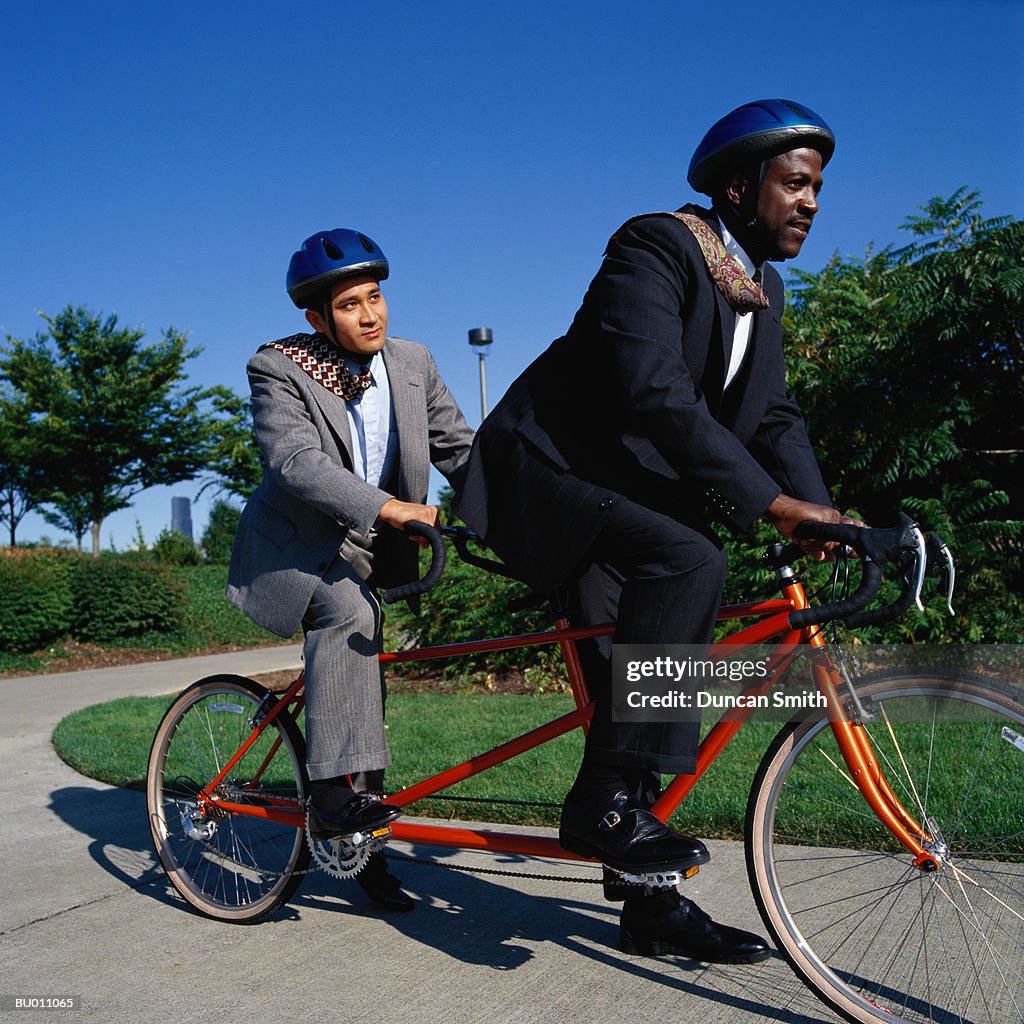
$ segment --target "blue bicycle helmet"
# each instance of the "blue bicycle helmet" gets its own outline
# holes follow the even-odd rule
[[[688,169],[687,180],[696,191],[711,195],[723,172],[746,160],[759,158],[763,160],[790,149],[805,147],[818,149],[822,156],[822,167],[826,166],[834,151],[836,138],[827,123],[809,108],[793,101],[781,99],[765,99],[743,105],[729,113],[710,128],[694,152]]]
[[[291,256],[286,281],[288,294],[299,309],[311,308],[336,281],[359,274],[370,274],[383,281],[389,274],[389,264],[380,247],[366,235],[350,229],[337,228],[316,233],[305,240],[299,250]]]

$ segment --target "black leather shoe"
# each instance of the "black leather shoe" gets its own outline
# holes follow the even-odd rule
[[[389,871],[384,854],[379,850],[371,854],[363,869],[354,877],[368,897],[385,911],[406,912],[413,910],[416,902],[401,889],[401,881]]]
[[[697,840],[672,831],[650,812],[641,807],[624,789],[610,799],[592,800],[570,793],[563,808],[559,837],[560,845],[571,852],[597,859],[617,870],[633,873],[682,870],[707,862],[711,858],[704,844]]]
[[[755,934],[716,923],[693,902],[683,897],[673,888],[627,897],[623,907],[620,926],[620,949],[627,954],[650,956],[674,955],[711,963],[750,964],[768,959],[772,955],[769,945]]]
[[[308,807],[309,831],[312,839],[321,841],[360,832],[366,832],[382,827],[399,816],[403,812],[399,806],[383,803],[368,794],[358,794],[343,805],[339,811],[330,813],[318,809],[311,802]]]

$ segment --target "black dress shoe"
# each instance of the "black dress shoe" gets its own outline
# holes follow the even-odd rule
[[[413,910],[416,902],[401,889],[401,881],[389,871],[384,854],[379,850],[371,854],[363,869],[354,877],[368,897],[385,911],[406,912]]]
[[[597,859],[617,870],[631,873],[682,870],[707,862],[711,857],[703,843],[670,830],[650,812],[640,806],[624,789],[609,799],[589,799],[570,792],[563,808],[559,837],[560,844],[571,852]]]
[[[369,832],[386,825],[403,813],[399,806],[383,803],[368,794],[358,794],[336,811],[328,812],[319,809],[310,802],[308,809],[310,835],[314,840],[321,841],[349,835],[358,832]]]
[[[623,907],[620,926],[620,949],[627,954],[650,956],[674,955],[711,963],[748,964],[763,961],[772,955],[767,943],[755,934],[716,923],[693,902],[683,897],[673,888],[652,893],[627,897]]]

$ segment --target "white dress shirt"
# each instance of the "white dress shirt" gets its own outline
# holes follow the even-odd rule
[[[388,375],[382,354],[378,351],[370,361],[369,366],[374,383],[358,398],[345,402],[353,446],[354,472],[360,479],[381,488],[388,480],[394,465],[397,451],[397,436]],[[364,365],[346,356],[345,363],[351,372],[358,374]]]
[[[753,324],[753,313],[736,313],[734,331],[729,363],[725,376],[725,389],[732,382],[740,368],[749,345]],[[723,224],[722,226],[722,238],[727,252],[739,262],[748,276],[753,279],[756,272],[760,271],[760,266],[756,268],[751,259]]]

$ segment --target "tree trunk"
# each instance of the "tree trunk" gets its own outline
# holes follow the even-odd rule
[[[92,540],[92,558],[100,558],[100,541],[102,520],[95,520],[90,525],[90,532]]]

